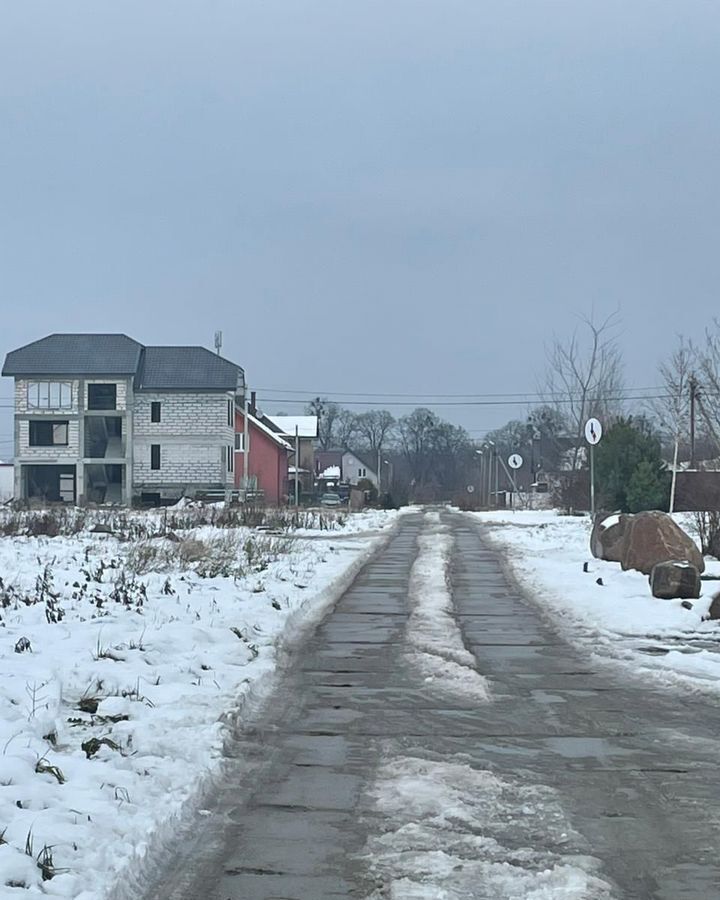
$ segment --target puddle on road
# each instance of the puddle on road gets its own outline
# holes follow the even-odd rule
[[[605,738],[584,737],[555,737],[543,739],[542,743],[552,752],[569,759],[588,758],[594,758],[603,759],[616,756],[626,756],[636,754],[636,750],[623,748],[613,744]]]

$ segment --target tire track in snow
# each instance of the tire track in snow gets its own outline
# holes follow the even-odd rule
[[[459,626],[455,618],[452,597],[449,585],[449,568],[453,545],[453,538],[447,527],[441,524],[439,512],[429,512],[424,515],[426,528],[418,538],[419,552],[410,574],[409,587],[410,614],[406,628],[406,641],[409,647],[405,654],[407,661],[424,676],[426,682],[441,691],[455,695],[471,696],[478,700],[487,701],[491,699],[487,680],[476,670],[474,655],[465,648]]]

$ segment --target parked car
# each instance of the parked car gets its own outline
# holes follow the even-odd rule
[[[328,507],[336,507],[342,505],[342,500],[338,494],[331,492],[327,492],[322,495],[320,501],[321,506]]]

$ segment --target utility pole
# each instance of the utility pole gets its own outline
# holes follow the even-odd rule
[[[488,447],[489,456],[487,470],[487,485],[488,507],[491,506],[493,470],[493,455],[495,451],[495,446],[493,442],[489,442]]]
[[[247,499],[249,476],[249,404],[247,385],[245,387],[243,408],[243,499],[246,504]]]
[[[689,468],[693,471],[696,467],[695,435],[696,429],[696,417],[695,408],[696,404],[698,383],[695,376],[691,375],[689,379],[690,399],[690,461]]]
[[[297,512],[299,509],[299,474],[300,464],[299,441],[299,428],[296,423],[295,430],[295,486],[294,484],[295,492],[295,506]]]
[[[500,459],[499,454],[496,447],[494,447],[495,469],[495,485],[494,483],[495,491],[495,507],[499,507],[499,463]]]

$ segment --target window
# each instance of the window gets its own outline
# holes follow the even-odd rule
[[[152,444],[150,450],[151,448],[151,470],[159,470],[161,467],[161,453],[160,455],[161,448],[159,444]]]
[[[151,423],[161,423],[161,403],[158,401],[152,401],[151,404]]]
[[[244,452],[244,432],[239,432],[235,434],[235,450],[238,452]]]
[[[227,471],[231,473],[234,471],[234,454],[232,446],[226,446]]]
[[[115,410],[117,397],[117,385],[113,383],[99,383],[97,384],[88,384],[87,389],[87,410]]]
[[[234,402],[231,400],[227,400],[227,423],[229,427],[234,427]]]
[[[359,468],[358,471],[358,477],[361,478],[366,476],[366,468]]]
[[[57,422],[49,421],[31,421],[29,424],[29,445],[33,447],[44,446],[68,446],[68,421]]]
[[[27,404],[29,408],[56,409],[69,409],[72,405],[72,384],[63,382],[29,382],[27,388]]]

